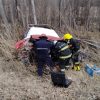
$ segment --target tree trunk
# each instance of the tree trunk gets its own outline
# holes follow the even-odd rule
[[[37,24],[37,19],[36,15],[35,8],[34,0],[31,0],[32,6],[32,10],[34,18],[34,23]]]
[[[5,25],[8,25],[8,21],[5,13],[3,5],[2,0],[0,0],[0,10],[3,21]]]

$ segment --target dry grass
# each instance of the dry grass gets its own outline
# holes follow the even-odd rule
[[[96,76],[94,78],[90,78],[84,71],[83,68],[80,72],[72,71],[71,69],[67,71],[66,72],[67,77],[72,79],[73,81],[73,83],[68,87],[70,88],[58,88],[53,86],[51,82],[50,75],[46,76],[45,77],[45,74],[43,78],[39,78],[35,73],[31,73],[27,70],[26,69],[20,62],[16,61],[12,62],[13,61],[6,61],[5,58],[0,57],[0,99],[3,100],[8,100],[6,99],[15,100],[51,100],[88,100],[95,100],[97,97],[100,98],[99,96],[100,92],[100,85],[99,87],[100,82],[100,78]]]
[[[15,52],[14,44],[16,39],[10,40],[12,39],[6,39],[4,37],[0,38],[0,76],[0,100],[96,100],[98,97],[98,100],[100,99],[100,77],[95,75],[93,78],[91,78],[85,73],[84,68],[84,63],[81,71],[77,72],[70,69],[67,71],[66,72],[66,76],[71,79],[73,80],[73,83],[68,87],[70,88],[58,88],[53,86],[50,77],[50,75],[44,75],[44,77],[43,78],[39,78],[36,74],[37,73],[32,73],[28,70],[26,68],[23,64],[15,59],[13,59],[14,57],[13,52]],[[33,68],[34,70],[34,65]]]

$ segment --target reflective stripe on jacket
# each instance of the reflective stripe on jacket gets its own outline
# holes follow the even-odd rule
[[[71,54],[67,56],[61,56],[58,58],[62,59],[66,59],[71,57],[73,55]]]
[[[72,55],[71,50],[69,48],[68,44],[66,42],[62,41],[58,41],[55,46],[55,49],[58,49],[56,50],[59,55],[59,58],[62,59],[66,59],[71,57]]]

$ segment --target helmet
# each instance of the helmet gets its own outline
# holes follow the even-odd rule
[[[63,37],[65,41],[66,39],[69,40],[73,38],[73,37],[70,33],[66,33]]]

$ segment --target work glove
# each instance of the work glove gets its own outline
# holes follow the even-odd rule
[[[80,71],[80,65],[74,65],[72,69],[76,71]]]

